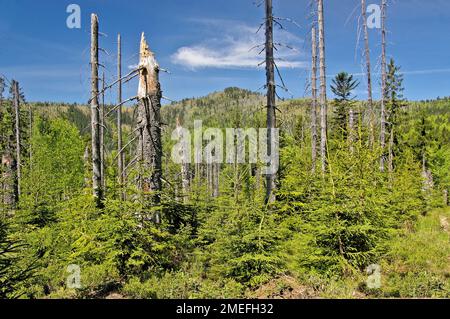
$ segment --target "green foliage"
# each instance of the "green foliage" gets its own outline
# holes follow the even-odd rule
[[[27,282],[33,274],[33,265],[28,261],[24,260],[22,252],[24,248],[24,243],[11,237],[9,226],[3,219],[0,219],[0,299],[11,298],[18,298],[27,292],[25,289]]]
[[[84,166],[81,161],[84,150],[83,143],[76,127],[64,120],[59,119],[51,120],[40,118],[38,117],[35,121],[31,141],[30,140],[31,147],[30,151],[33,155],[31,160],[25,168],[22,186],[23,192],[22,205],[27,214],[28,223],[41,227],[54,220],[55,207],[62,201],[68,200],[82,190],[84,181]]]
[[[335,111],[335,120],[337,124],[339,130],[345,138],[347,136],[349,123],[349,112],[354,106],[353,101],[355,97],[351,94],[358,87],[359,83],[357,80],[354,80],[353,76],[345,72],[341,72],[332,80],[331,90],[335,94],[336,98],[334,102]]]
[[[181,191],[180,166],[170,161],[171,133],[178,117],[184,127],[191,128],[195,119],[204,119],[203,127],[265,127],[264,96],[232,87],[198,99],[188,99],[163,107],[164,137],[164,188],[160,205],[154,206],[136,184],[140,177],[139,163],[127,169],[127,184],[122,187],[117,183],[115,123],[107,123],[111,130],[106,136],[107,194],[102,209],[98,209],[91,194],[90,165],[82,160],[90,139],[88,108],[76,105],[33,104],[34,117],[32,131],[23,123],[25,141],[22,194],[18,208],[14,211],[2,209],[0,224],[0,298],[103,298],[114,293],[126,298],[235,298],[264,296],[267,291],[278,296],[357,297],[448,297],[448,235],[440,229],[438,216],[449,214],[442,211],[429,213],[433,207],[442,206],[442,191],[450,188],[450,151],[449,100],[426,102],[404,102],[401,96],[402,82],[398,67],[391,61],[388,82],[388,129],[394,133],[392,170],[381,173],[378,162],[383,151],[368,142],[367,110],[351,96],[358,83],[344,72],[335,79],[332,89],[337,96],[335,113],[328,115],[346,131],[349,109],[355,110],[353,139],[345,139],[332,125],[328,143],[328,170],[324,173],[311,171],[310,100],[292,100],[279,103],[281,135],[281,159],[275,204],[264,205],[264,176],[259,174],[260,164],[220,165],[220,197],[214,198],[205,177],[205,166],[200,167],[200,176],[194,177],[186,194]],[[2,152],[14,150],[13,130],[10,101],[4,101],[1,109],[0,134]],[[373,291],[365,287],[366,267],[375,262],[383,267],[383,287]],[[81,288],[67,287],[68,265],[79,265]],[[132,111],[124,110],[126,143],[132,139]],[[161,224],[154,223],[150,218],[157,210],[161,215]],[[134,159],[135,144],[126,154],[127,163]],[[432,175],[433,183],[425,183],[424,170]],[[32,263],[34,270],[24,272]],[[126,199],[120,199],[123,190]]]

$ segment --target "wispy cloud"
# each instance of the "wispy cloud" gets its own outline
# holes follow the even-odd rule
[[[212,36],[202,42],[179,48],[172,56],[172,62],[192,69],[209,68],[235,69],[242,68],[257,68],[260,63],[264,60],[264,55],[259,53],[264,48],[260,45],[264,43],[264,29],[257,33],[257,27],[253,27],[241,22],[226,20],[200,20],[198,19],[194,21],[203,25]],[[299,37],[285,30],[276,30],[277,47],[276,56],[276,63],[279,68],[305,68],[309,65],[306,62],[299,60],[300,51],[283,46],[287,45],[294,48],[303,42]]]

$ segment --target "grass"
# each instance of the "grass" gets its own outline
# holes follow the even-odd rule
[[[381,287],[377,289],[368,289],[366,283],[369,276],[365,273],[352,273],[351,275],[327,278],[317,275],[292,271],[296,281],[289,280],[288,293],[274,289],[277,283],[285,283],[283,278],[275,279],[265,287],[259,289],[259,298],[270,298],[275,295],[280,298],[289,298],[289,294],[293,298],[387,298],[450,298],[450,230],[448,226],[450,219],[450,208],[431,211],[425,216],[420,216],[414,226],[407,225],[387,243],[387,252],[378,263],[381,268]],[[289,291],[301,291],[302,293],[291,295]]]
[[[382,261],[381,264],[383,270],[382,287],[380,292],[382,297],[415,298],[450,298],[450,235],[449,230],[445,225],[445,221],[450,221],[450,209],[440,209],[431,212],[424,217],[420,217],[414,228],[409,230],[406,229],[400,234],[391,240],[389,252]]]

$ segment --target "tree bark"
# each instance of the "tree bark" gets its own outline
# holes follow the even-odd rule
[[[16,155],[16,160],[15,158],[16,166],[16,184],[17,202],[19,201],[21,194],[21,148],[20,125],[20,99],[19,84],[17,81],[13,81],[14,104],[15,116],[15,121]]]
[[[311,122],[311,136],[312,142],[311,140],[312,146],[311,144],[312,152],[312,168],[313,174],[316,170],[317,152],[317,143],[318,139],[317,128],[317,44],[316,27],[312,27],[312,70],[311,75],[312,97]]]
[[[162,151],[161,128],[161,117],[160,112],[162,95],[159,80],[159,66],[155,58],[154,53],[150,50],[143,33],[141,38],[140,55],[140,71],[138,95],[139,101],[137,119],[137,125],[142,134],[139,135],[140,140],[141,152],[143,171],[144,176],[142,185],[144,193],[151,193],[153,204],[157,205],[161,202],[162,181]],[[160,217],[157,212],[154,217],[155,222],[160,223]]]
[[[276,109],[275,90],[276,88],[274,71],[275,65],[274,56],[273,33],[273,13],[272,0],[265,0],[266,14],[266,40],[265,44],[266,58],[266,74],[267,96],[267,127],[268,131],[267,144],[267,154],[270,155],[276,150],[272,150],[272,132],[276,127]],[[266,197],[265,199],[266,203],[271,203],[275,201],[274,193],[276,186],[276,174],[266,174]]]
[[[318,0],[318,16],[319,38],[319,57],[320,79],[320,95],[319,102],[321,110],[321,139],[320,148],[321,156],[322,172],[325,173],[327,164],[327,149],[327,106],[326,83],[326,76],[325,53],[325,42],[324,35],[325,37],[324,26],[324,17],[323,0]]]
[[[103,196],[102,186],[101,165],[100,134],[100,123],[98,95],[99,88],[98,67],[99,64],[98,59],[98,17],[94,14],[92,14],[91,19],[91,97],[91,129],[92,149],[93,185],[93,194],[97,201],[97,206],[100,207]]]
[[[368,97],[369,124],[369,142],[372,147],[375,143],[374,115],[373,102],[372,88],[371,65],[370,53],[369,40],[369,35],[367,21],[367,13],[366,0],[361,0],[362,11],[364,38],[364,44],[365,46],[364,53],[366,64],[367,91]]]
[[[124,183],[124,153],[122,150],[123,145],[122,132],[122,81],[120,80],[122,76],[122,67],[121,62],[122,58],[121,47],[121,36],[119,33],[118,38],[118,56],[117,60],[118,92],[118,103],[119,107],[117,109],[117,119],[118,149],[119,154],[118,159],[118,179],[121,191],[121,199],[124,200],[125,196],[123,189]]]
[[[385,169],[386,153],[385,155],[386,139],[386,84],[387,82],[386,65],[386,7],[387,7],[386,0],[382,0],[382,6],[381,10],[382,18],[382,47],[381,70],[382,75],[381,84],[381,113],[380,120],[381,124],[380,137],[380,145],[382,152],[380,163],[380,169],[383,173]]]

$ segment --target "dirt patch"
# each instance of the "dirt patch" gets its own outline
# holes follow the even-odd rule
[[[290,276],[284,276],[277,278],[273,279],[256,290],[250,293],[249,298],[266,299],[310,299],[318,297],[312,288],[305,286],[298,282],[298,280]]]

